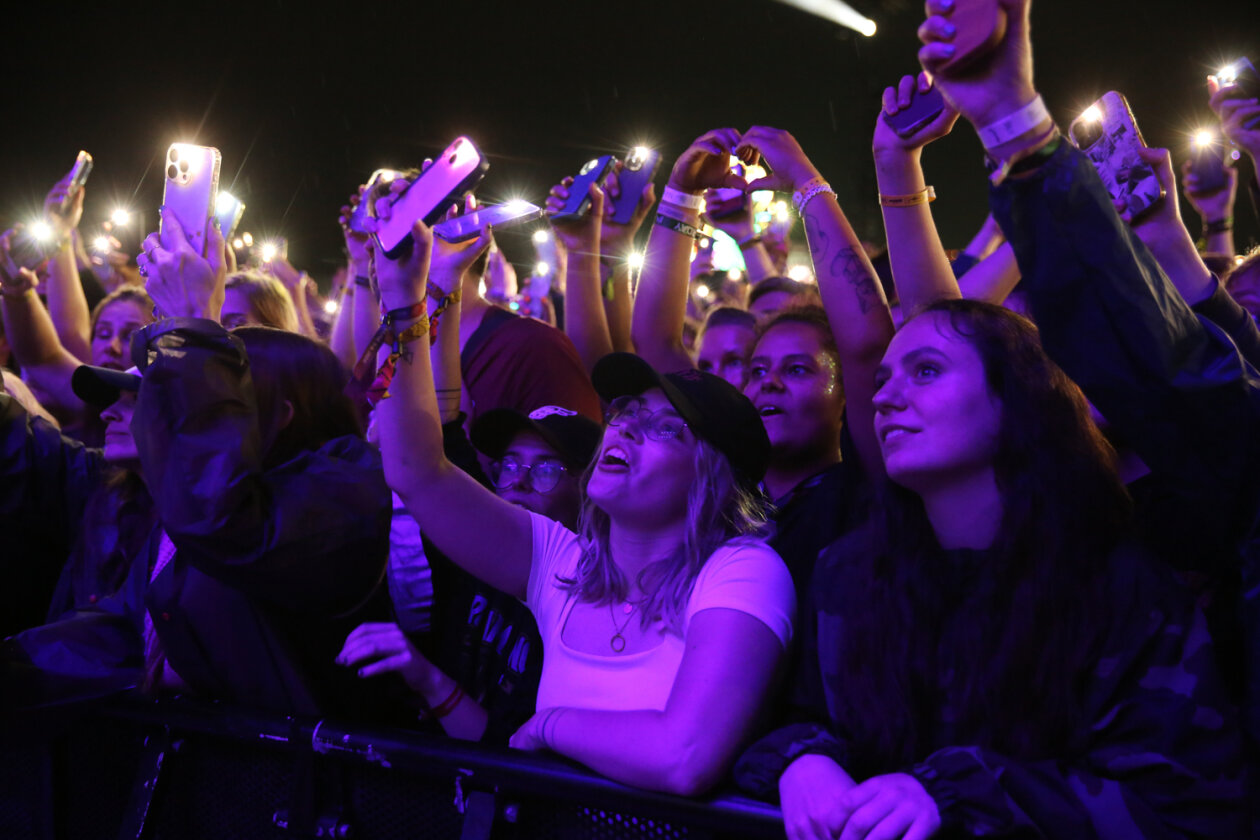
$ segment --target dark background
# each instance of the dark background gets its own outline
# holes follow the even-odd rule
[[[652,143],[665,153],[659,185],[673,159],[695,136],[712,127],[769,124],[790,130],[836,189],[853,224],[867,238],[882,239],[869,143],[882,87],[914,69],[921,4],[907,0],[851,0],[880,27],[872,39],[769,0],[609,3],[382,3],[372,0],[331,5],[265,0],[246,7],[170,3],[159,6],[40,4],[27,6],[7,25],[2,59],[11,83],[0,144],[0,222],[27,219],[81,147],[95,155],[83,230],[90,235],[117,202],[142,212],[152,228],[162,191],[161,157],[173,140],[217,146],[223,153],[222,185],[248,202],[241,230],[289,237],[291,261],[325,282],[342,257],[336,214],[346,194],[378,166],[412,166],[462,133],[475,138],[493,164],[478,194],[486,202],[517,195],[540,203],[548,187],[597,152],[621,153],[632,143]],[[1177,163],[1185,156],[1191,129],[1210,120],[1203,77],[1239,54],[1260,60],[1260,4],[1253,0],[1192,3],[1168,0],[1036,0],[1032,17],[1038,86],[1062,126],[1106,89],[1127,95],[1149,144],[1171,146]],[[937,188],[936,218],[947,247],[961,247],[980,224],[988,206],[980,143],[965,123],[925,153],[927,180]],[[1237,208],[1240,250],[1260,234],[1248,201],[1241,195]],[[513,260],[529,260],[523,234],[500,238]]]

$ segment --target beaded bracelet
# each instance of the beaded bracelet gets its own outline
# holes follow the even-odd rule
[[[836,196],[835,191],[826,183],[821,183],[812,187],[801,198],[796,207],[798,215],[803,215],[806,207],[811,201],[819,195],[826,193]]]

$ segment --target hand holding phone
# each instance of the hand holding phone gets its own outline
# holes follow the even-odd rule
[[[958,115],[957,111],[948,105],[943,95],[925,72],[914,76],[904,76],[897,86],[885,88],[880,119],[896,136],[897,140],[884,136],[877,126],[874,143],[877,154],[881,147],[892,147],[904,149],[917,149],[950,133]],[[938,119],[948,112],[949,117],[943,120]]]
[[[93,166],[92,156],[84,151],[80,151],[73,167],[49,192],[44,202],[44,219],[52,230],[52,239],[56,242],[64,242],[78,226],[82,216],[84,201],[84,186]]]
[[[468,137],[459,137],[426,169],[392,199],[388,218],[379,217],[373,234],[378,249],[391,259],[398,259],[404,256],[410,247],[412,229],[416,221],[422,220],[430,227],[438,221],[446,211],[480,182],[489,168],[489,163],[479,148]]]
[[[166,205],[160,212],[161,233],[150,233],[142,243],[142,253],[136,258],[141,273],[146,279],[146,288],[162,315],[172,317],[192,317],[219,320],[224,294],[228,266],[225,241],[216,227],[210,226],[198,248],[193,231],[187,230],[173,207]]]
[[[564,202],[552,215],[553,221],[560,223],[572,221],[587,215],[591,207],[590,186],[602,186],[606,177],[614,163],[615,159],[612,155],[603,155],[585,163],[567,187],[567,197]]]
[[[175,143],[170,146],[166,158],[166,179],[162,206],[168,211],[161,214],[159,232],[167,251],[175,249],[180,233],[197,256],[206,256],[207,235],[216,204],[221,163],[221,155],[217,148]],[[178,221],[179,234],[167,232],[170,221]]]
[[[1248,58],[1240,58],[1224,68],[1213,77],[1224,99],[1254,105],[1254,101],[1260,98],[1260,75]],[[1260,129],[1260,109],[1254,108],[1243,116],[1240,122],[1242,129],[1249,131]]]
[[[669,177],[669,186],[680,191],[698,194],[706,189],[734,188],[743,190],[746,186],[744,179],[733,174],[730,167],[730,156],[734,154],[746,164],[756,163],[759,159],[755,151],[745,148],[741,153],[736,150],[742,148],[740,132],[726,128],[709,131],[697,138],[683,153],[674,164]]]
[[[615,189],[609,191],[610,207],[606,208],[607,220],[618,225],[628,225],[639,211],[645,188],[653,182],[661,160],[660,151],[640,146],[631,149],[624,160],[610,177],[610,183],[615,179]]]
[[[544,213],[543,209],[527,201],[515,200],[499,205],[483,207],[462,215],[453,215],[433,226],[434,236],[451,243],[459,243],[474,239],[490,228],[503,229],[510,228],[540,218]]]

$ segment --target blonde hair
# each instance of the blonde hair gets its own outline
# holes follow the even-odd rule
[[[278,280],[270,276],[252,271],[242,271],[229,276],[226,282],[226,289],[240,289],[244,292],[259,325],[273,327],[293,332],[299,332],[298,319],[295,304],[287,288]]]
[[[727,457],[704,440],[697,440],[694,460],[695,476],[687,500],[687,528],[683,541],[668,558],[647,565],[637,576],[637,584],[645,596],[640,615],[645,630],[654,620],[662,620],[670,631],[682,636],[686,610],[695,581],[707,559],[722,545],[740,538],[764,538],[769,530],[765,501],[761,494],[738,481]],[[630,584],[610,555],[610,516],[584,495],[578,527],[584,550],[573,579],[558,577],[559,586],[581,601],[601,605],[627,599]],[[594,459],[581,480],[584,492],[594,469]]]

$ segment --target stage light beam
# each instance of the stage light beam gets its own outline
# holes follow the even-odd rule
[[[777,0],[777,2],[788,5],[854,30],[867,37],[872,37],[876,32],[877,24],[840,0]]]

